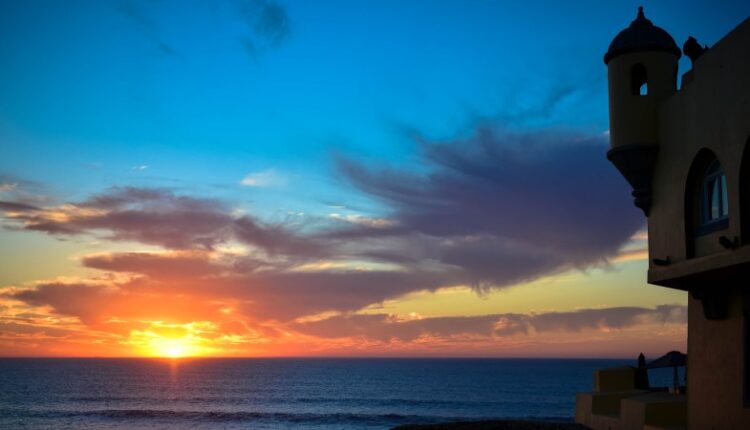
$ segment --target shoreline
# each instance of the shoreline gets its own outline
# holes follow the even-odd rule
[[[580,424],[569,422],[557,422],[522,420],[485,420],[483,421],[471,421],[453,422],[433,424],[410,424],[394,427],[390,430],[588,430],[588,428]]]

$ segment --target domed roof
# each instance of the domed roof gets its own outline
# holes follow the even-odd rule
[[[612,41],[607,52],[604,56],[604,61],[606,65],[615,57],[625,53],[643,51],[660,51],[672,53],[679,58],[681,55],[681,51],[669,33],[659,27],[653,25],[651,21],[646,18],[643,12],[643,7],[639,7],[637,16],[635,20],[631,22],[630,26],[621,31]]]

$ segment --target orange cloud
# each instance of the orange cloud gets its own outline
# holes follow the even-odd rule
[[[387,209],[384,214],[309,217],[298,223],[270,223],[217,199],[184,195],[169,189],[116,187],[76,202],[49,203],[54,200],[29,196],[20,185],[4,191],[0,203],[5,228],[46,233],[55,238],[94,238],[103,245],[148,247],[149,252],[100,252],[79,258],[85,275],[0,288],[0,354],[69,355],[405,355],[438,354],[493,355],[573,353],[584,342],[610,346],[618,338],[638,343],[637,333],[658,328],[666,345],[684,341],[683,307],[587,309],[575,312],[420,318],[359,313],[411,293],[465,285],[481,292],[508,287],[569,270],[600,266],[608,259],[640,258],[640,254],[619,252],[643,223],[624,194],[611,191],[625,186],[602,156],[606,143],[599,138],[561,134],[512,135],[481,130],[464,142],[424,143],[426,174],[365,168],[351,160],[339,159],[340,174],[367,197],[379,200]]]

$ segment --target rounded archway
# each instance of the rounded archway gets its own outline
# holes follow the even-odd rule
[[[648,80],[647,71],[645,67],[642,63],[637,63],[631,67],[631,94],[638,96],[638,95],[643,96],[648,95]]]
[[[713,151],[704,148],[697,153],[690,168],[686,185],[685,196],[685,224],[686,258],[692,258],[702,254],[696,247],[701,237],[726,229],[729,224],[729,204],[727,180],[722,164]]]

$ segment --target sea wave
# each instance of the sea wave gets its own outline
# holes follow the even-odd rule
[[[105,409],[101,410],[83,410],[75,411],[65,410],[13,411],[12,415],[16,418],[59,419],[82,418],[94,418],[120,420],[147,420],[224,422],[229,421],[264,421],[321,425],[330,425],[343,423],[364,425],[369,424],[381,424],[385,422],[393,425],[411,423],[429,423],[455,421],[494,419],[499,417],[475,417],[453,416],[418,415],[390,413],[383,414],[361,413],[296,413],[237,411],[180,411],[156,409]],[[532,417],[536,420],[551,421],[570,421],[568,417]],[[0,411],[5,415],[6,411]]]
[[[207,430],[231,429],[280,430],[291,428],[302,430],[383,430],[402,424],[491,419],[528,419],[572,422],[576,392],[589,390],[592,369],[615,366],[619,360],[446,360],[440,359],[386,360],[354,359],[258,360],[199,360],[180,363],[179,372],[161,362],[140,360],[80,359],[0,359],[0,428],[23,428],[39,430],[119,430],[135,428],[153,430],[196,428]]]
[[[494,401],[422,399],[360,397],[353,398],[333,397],[290,397],[282,396],[276,397],[262,396],[239,396],[235,397],[221,396],[175,396],[168,398],[170,402],[207,403],[214,403],[219,402],[226,405],[250,404],[257,402],[276,404],[328,404],[351,405],[384,406],[422,406],[445,407],[478,406],[492,406],[502,403]],[[165,401],[164,397],[124,396],[75,396],[59,400],[63,402],[69,401],[89,403],[108,402],[135,402],[144,403]],[[503,400],[504,404],[513,403],[512,399]]]

